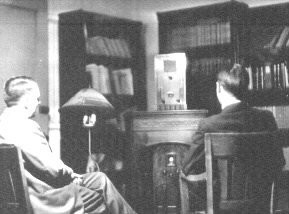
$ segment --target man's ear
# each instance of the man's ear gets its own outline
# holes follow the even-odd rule
[[[29,100],[29,96],[24,95],[20,98],[19,103],[20,104],[26,109],[30,108],[29,107],[29,103],[30,101]]]

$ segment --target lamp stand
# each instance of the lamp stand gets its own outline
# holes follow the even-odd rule
[[[84,115],[83,120],[83,127],[87,128],[88,130],[88,149],[89,155],[90,157],[92,153],[91,148],[91,128],[95,126],[96,120],[96,115],[94,114],[90,114],[92,115]]]

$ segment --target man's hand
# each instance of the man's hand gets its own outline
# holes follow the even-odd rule
[[[73,183],[78,185],[82,185],[83,181],[83,176],[79,174],[75,173],[72,173],[71,175],[72,181]]]
[[[65,165],[62,165],[62,167],[59,171],[58,181],[59,185],[65,185],[69,184],[73,181],[72,176],[73,172],[72,168],[69,167]]]
[[[61,171],[62,171],[63,176],[72,177],[70,176],[74,173],[72,168],[69,167],[65,165],[63,166]]]

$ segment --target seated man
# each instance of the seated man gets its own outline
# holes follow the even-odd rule
[[[222,132],[226,131],[235,132],[248,132],[271,131],[277,130],[277,125],[272,113],[268,111],[258,110],[248,106],[244,99],[246,95],[249,81],[248,73],[239,64],[235,64],[230,71],[222,71],[217,75],[216,89],[217,97],[221,105],[222,112],[216,115],[211,116],[200,121],[199,125],[190,149],[186,154],[183,167],[183,172],[185,175],[192,174],[199,174],[205,172],[205,163],[204,140],[204,133],[209,132]],[[273,178],[281,169],[284,166],[285,162],[281,146],[277,151],[269,151],[272,155],[268,157],[269,161],[272,165],[268,166],[268,174]],[[199,193],[201,198],[206,198],[204,188],[199,192],[197,189],[195,193]]]
[[[77,214],[88,213],[99,213],[132,214],[136,213],[132,209],[119,193],[111,182],[104,173],[97,172],[81,175],[74,173],[72,169],[63,163],[58,157],[54,156],[46,139],[38,124],[31,119],[34,115],[39,104],[40,91],[37,83],[28,77],[23,76],[20,76],[9,79],[5,84],[5,90],[4,99],[7,105],[0,118],[0,143],[7,143],[15,145],[22,149],[26,177],[27,177],[29,193],[34,213],[51,213],[64,214],[73,213]]]

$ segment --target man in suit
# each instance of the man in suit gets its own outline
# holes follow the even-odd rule
[[[190,149],[186,154],[183,167],[183,172],[185,175],[192,174],[199,174],[205,172],[205,163],[204,140],[204,133],[209,132],[223,132],[227,131],[234,132],[248,132],[271,131],[277,130],[277,125],[272,113],[268,111],[260,110],[251,107],[244,101],[247,91],[249,79],[247,71],[239,64],[235,64],[230,71],[221,71],[217,76],[216,89],[217,97],[221,105],[222,110],[221,113],[211,116],[200,121],[199,125]],[[268,165],[268,173],[272,177],[281,170],[285,163],[283,153],[281,147],[277,147],[275,151],[269,151],[271,155],[268,158],[270,165]],[[204,189],[200,190],[205,193]],[[203,195],[199,197],[207,197]]]
[[[106,213],[125,214],[136,214],[120,194],[105,174],[101,172],[97,172],[80,175],[76,173],[68,166],[52,153],[50,146],[45,137],[38,124],[31,119],[34,115],[40,102],[39,100],[40,92],[37,83],[30,78],[25,76],[19,76],[9,79],[5,84],[5,88],[4,99],[7,105],[0,118],[0,143],[13,144],[22,149],[24,162],[25,174],[27,178],[30,200],[35,213],[49,213],[66,214],[70,213],[79,214],[85,213],[98,214]]]

